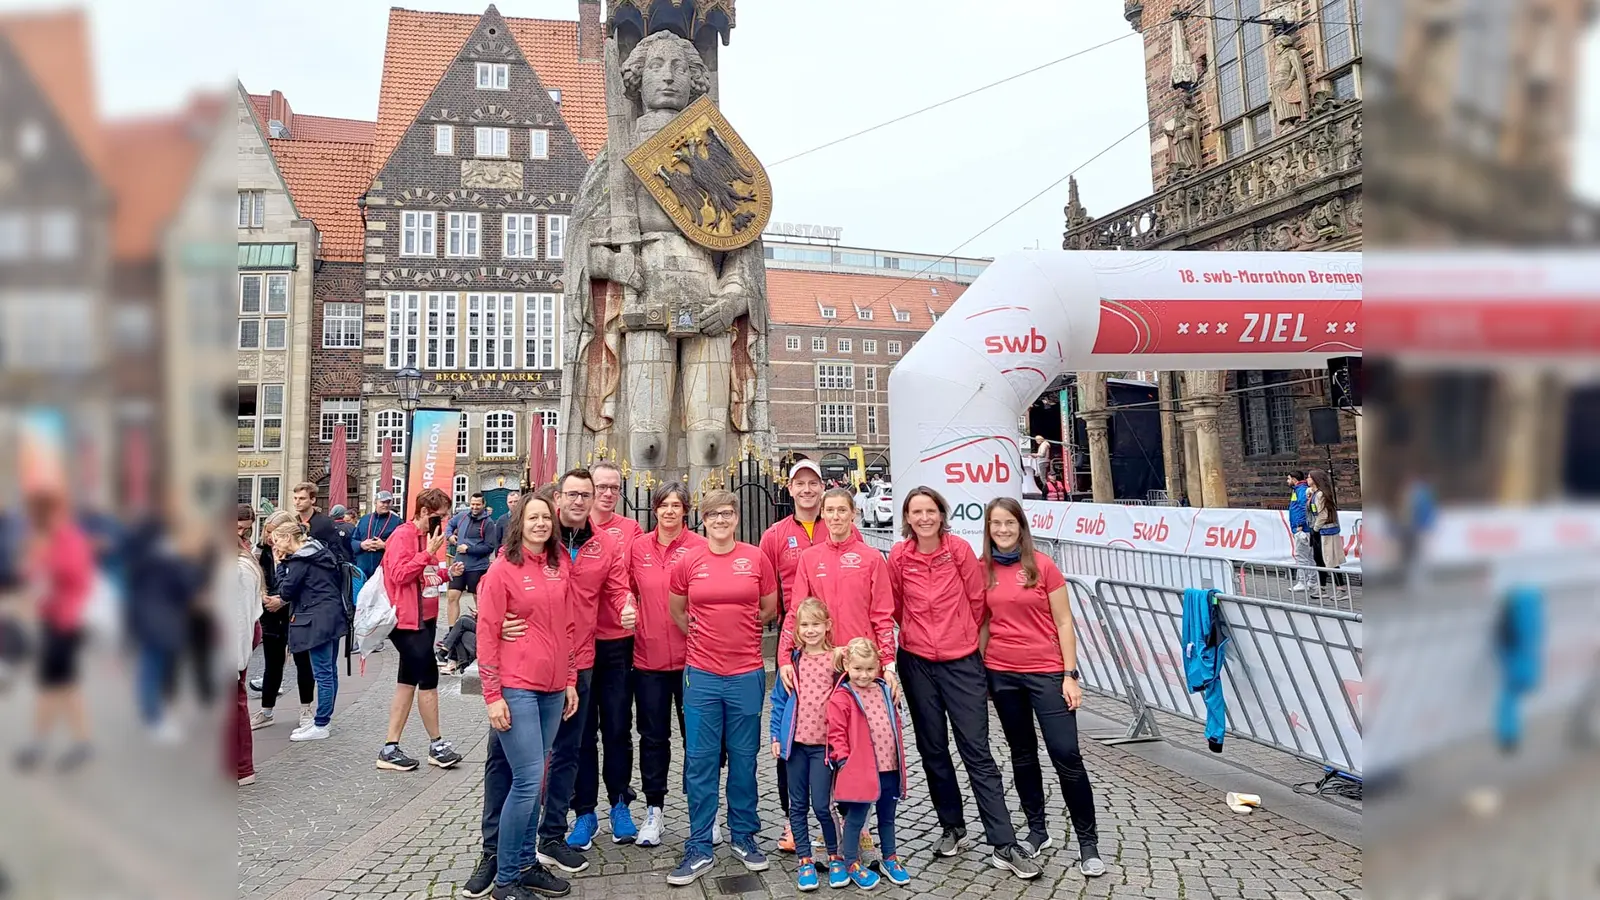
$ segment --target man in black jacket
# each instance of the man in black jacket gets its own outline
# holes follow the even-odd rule
[[[295,512],[298,518],[307,528],[311,537],[333,550],[338,560],[342,562],[350,562],[351,551],[347,542],[342,541],[332,519],[317,510],[315,506],[318,495],[318,486],[310,482],[303,482],[295,487],[292,495]]]

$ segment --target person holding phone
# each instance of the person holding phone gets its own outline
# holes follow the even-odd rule
[[[450,499],[441,489],[429,488],[415,497],[413,518],[396,529],[387,542],[382,567],[385,585],[398,621],[390,636],[399,656],[397,683],[391,704],[386,742],[377,757],[376,768],[383,770],[414,772],[420,764],[400,750],[399,742],[414,701],[430,739],[428,764],[448,769],[458,765],[463,758],[442,735],[439,723],[438,668],[432,651],[439,609],[439,591],[445,580],[439,556],[447,540],[442,527],[450,508]]]

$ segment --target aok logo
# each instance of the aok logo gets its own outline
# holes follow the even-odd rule
[[[948,484],[977,483],[1006,483],[1010,481],[1012,469],[997,453],[991,461],[979,463],[963,462],[954,462],[946,464],[944,470]]]
[[[981,522],[984,517],[984,505],[976,502],[954,504],[951,510],[951,521],[964,521]]]
[[[1031,326],[1027,333],[1021,336],[1005,335],[994,335],[984,338],[984,344],[989,354],[1014,353],[1029,353],[1036,354],[1043,353],[1048,347],[1048,339]]]
[[[1031,517],[1030,526],[1032,530],[1040,532],[1048,532],[1054,527],[1054,516],[1053,511],[1044,514],[1034,513]]]
[[[1256,545],[1258,538],[1258,534],[1246,520],[1242,528],[1232,529],[1221,526],[1212,526],[1207,528],[1205,533],[1204,546],[1246,550],[1252,549]]]
[[[1094,518],[1079,517],[1076,522],[1074,531],[1078,534],[1099,535],[1104,535],[1106,531],[1105,515],[1101,514]]]
[[[1155,524],[1138,522],[1133,523],[1133,536],[1134,540],[1153,542],[1159,543],[1165,541],[1171,533],[1162,516]]]

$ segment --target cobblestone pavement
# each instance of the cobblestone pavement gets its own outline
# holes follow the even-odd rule
[[[461,695],[454,679],[446,679],[440,692],[444,731],[467,757],[460,768],[447,772],[425,766],[414,774],[378,772],[373,765],[387,711],[392,654],[378,654],[367,665],[381,667],[377,682],[337,718],[330,741],[291,746],[258,764],[259,783],[239,793],[239,897],[266,899],[452,898],[469,875],[480,854],[481,773],[485,727],[481,697]],[[1082,742],[1095,787],[1101,852],[1110,871],[1092,882],[1076,873],[1076,841],[1062,842],[1067,826],[1054,785],[1051,824],[1057,847],[1045,852],[1043,878],[1025,883],[989,866],[987,848],[973,848],[953,860],[935,860],[930,852],[939,830],[916,759],[910,767],[911,800],[902,805],[899,820],[900,851],[915,879],[908,889],[885,889],[892,895],[943,898],[1147,897],[1176,900],[1310,898],[1353,898],[1361,895],[1360,850],[1268,810],[1240,816],[1227,810],[1216,790],[1117,748]],[[745,872],[724,846],[716,870],[693,888],[668,889],[663,876],[677,861],[688,822],[682,796],[668,795],[666,846],[654,849],[613,846],[603,824],[588,872],[573,879],[573,897],[793,897],[793,857],[774,852],[781,826],[772,763],[760,761],[762,846],[772,854],[773,867],[740,885],[719,880]],[[418,756],[425,739],[414,717],[402,745]],[[997,721],[991,724],[996,752],[1009,785],[1009,768]],[[982,835],[969,799],[969,833]]]

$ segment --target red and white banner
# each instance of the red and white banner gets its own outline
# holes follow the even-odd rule
[[[1198,556],[1207,556],[1267,563],[1287,564],[1293,561],[1293,540],[1286,511],[1251,509],[1204,509],[1042,501],[1024,501],[1034,537]],[[1359,565],[1361,556],[1362,512],[1340,510],[1341,532],[1349,565]]]

